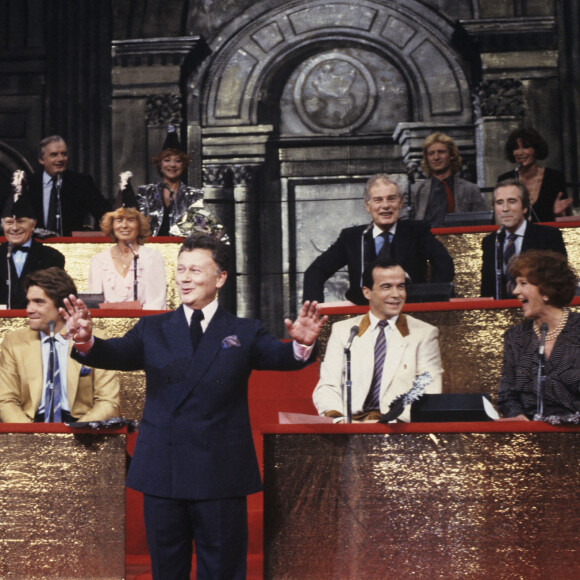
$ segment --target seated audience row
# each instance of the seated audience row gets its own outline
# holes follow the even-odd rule
[[[441,375],[442,371],[437,328],[401,312],[406,298],[408,278],[399,264],[389,257],[379,257],[365,266],[362,291],[370,306],[368,314],[334,323],[324,358],[320,366],[320,378],[313,394],[313,401],[320,414],[342,422],[346,418],[358,421],[375,421],[410,420],[410,404],[425,393],[436,394],[442,390]],[[580,314],[572,313],[566,308],[574,297],[578,279],[564,255],[548,250],[528,250],[511,263],[509,274],[514,281],[514,296],[521,301],[525,321],[505,332],[502,371],[497,404],[504,417],[521,420],[544,419],[578,422],[580,418]],[[350,364],[344,362],[347,349],[350,354]]]
[[[346,293],[346,299],[358,305],[367,304],[362,291],[362,273],[366,265],[377,257],[390,257],[396,260],[410,277],[412,283],[437,282],[452,282],[454,277],[454,265],[451,257],[443,245],[433,236],[427,223],[419,220],[400,220],[399,216],[404,204],[404,197],[397,183],[387,174],[377,174],[368,179],[365,188],[365,208],[372,218],[372,223],[343,229],[337,240],[305,270],[303,299],[324,302],[324,282],[344,266],[348,268],[350,286]],[[512,283],[508,273],[510,260],[524,251],[530,249],[550,249],[567,255],[561,232],[556,228],[527,221],[531,205],[528,189],[524,184],[514,179],[499,182],[494,191],[493,200],[495,218],[500,227],[498,231],[487,235],[482,242],[481,297],[513,298]],[[426,277],[429,269],[431,278]]]
[[[456,144],[449,136],[442,133],[433,133],[424,140],[422,147],[422,170],[429,179],[416,183],[411,186],[408,204],[411,217],[426,221],[433,227],[444,227],[446,216],[456,213],[481,212],[488,209],[484,198],[477,185],[458,177],[461,168],[462,160]],[[518,128],[510,134],[505,146],[505,158],[516,165],[515,169],[498,176],[497,183],[510,179],[515,179],[523,183],[529,191],[530,203],[529,219],[534,222],[552,222],[557,217],[571,214],[570,207],[573,200],[567,196],[564,177],[562,173],[551,168],[538,166],[537,161],[545,159],[548,155],[548,144],[534,128]]]
[[[53,236],[57,237],[72,236],[74,232],[92,228],[84,222],[89,215],[98,224],[105,213],[111,210],[111,203],[103,197],[96,187],[92,177],[70,170],[67,144],[60,135],[52,135],[42,140],[39,147],[38,161],[43,170],[27,177],[25,185],[37,224],[37,234],[43,237]],[[192,221],[217,230],[224,229],[216,218],[203,207],[203,191],[188,186],[180,181],[191,159],[181,148],[174,127],[170,125],[167,137],[160,152],[153,161],[161,177],[159,182],[138,187],[134,205],[146,216],[150,218],[151,236],[186,236],[192,233]],[[10,192],[1,192],[0,201],[3,209],[11,196]]]

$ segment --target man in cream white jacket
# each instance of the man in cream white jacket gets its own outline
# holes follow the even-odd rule
[[[425,388],[425,393],[440,393],[442,389],[441,375],[442,371],[437,328],[400,312],[405,304],[407,279],[403,269],[392,258],[379,258],[368,265],[363,275],[363,293],[369,302],[370,310],[367,314],[335,323],[332,328],[324,359],[320,368],[320,378],[313,394],[313,401],[320,415],[334,417],[338,420],[346,414],[341,381],[344,348],[355,325],[359,329],[353,340],[351,348],[352,414],[354,420],[375,420],[388,411],[392,401],[412,389],[414,379],[426,371],[431,375],[431,382]],[[380,333],[385,333],[386,353],[380,370],[375,370],[375,345]],[[407,406],[399,419],[408,421],[410,417],[410,406]],[[377,382],[377,372],[382,374]]]

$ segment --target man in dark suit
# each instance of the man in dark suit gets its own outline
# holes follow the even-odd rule
[[[183,304],[176,311],[142,318],[125,336],[104,341],[92,337],[92,325],[88,311],[82,302],[73,298],[63,315],[68,318],[78,353],[72,356],[96,367],[123,370],[145,369],[147,383],[145,407],[135,451],[129,470],[127,485],[143,493],[146,529],[154,579],[189,579],[194,539],[199,578],[245,579],[247,543],[246,496],[262,489],[249,418],[247,392],[249,375],[253,369],[291,370],[302,368],[311,358],[315,341],[326,318],[319,315],[316,303],[305,304],[295,322],[285,321],[292,342],[285,343],[268,335],[259,321],[239,318],[225,311],[218,305],[217,294],[226,281],[230,248],[212,236],[198,235],[188,238],[180,249],[175,282]]]
[[[35,174],[29,179],[31,200],[38,222],[38,227],[54,232],[59,235],[71,236],[73,231],[83,230],[87,214],[91,214],[98,223],[103,214],[110,210],[110,205],[98,190],[91,176],[74,172],[68,169],[68,152],[66,143],[60,136],[55,135],[44,138],[40,143],[39,162],[43,167],[43,171]],[[60,189],[60,208],[58,204],[58,193]]]
[[[427,282],[427,263],[431,269],[431,282],[451,282],[454,277],[454,265],[451,257],[443,245],[431,234],[429,225],[424,221],[399,220],[399,214],[403,204],[403,197],[397,184],[386,174],[375,174],[366,182],[364,196],[366,209],[373,219],[371,224],[351,227],[342,230],[337,240],[310,265],[304,275],[304,300],[324,301],[324,282],[344,266],[348,266],[350,286],[346,293],[346,298],[352,302],[359,305],[368,304],[362,293],[362,273],[366,265],[378,256],[390,256],[399,263],[415,283]]]
[[[44,245],[32,239],[33,231],[36,225],[34,213],[25,191],[15,199],[11,197],[5,205],[2,215],[2,225],[7,241],[0,245],[0,304],[5,304],[8,308],[21,309],[26,307],[27,301],[23,281],[29,273],[55,266],[64,269],[65,261],[65,256],[55,249]]]
[[[496,221],[500,226],[499,230],[486,236],[482,242],[483,257],[481,275],[481,296],[491,296],[498,299],[513,298],[509,273],[509,262],[522,252],[530,249],[543,250],[549,249],[567,255],[562,235],[559,229],[529,222],[530,196],[526,186],[518,180],[510,179],[498,183],[495,188],[493,205]]]

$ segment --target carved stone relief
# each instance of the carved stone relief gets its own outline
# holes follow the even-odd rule
[[[437,117],[442,121],[453,119],[463,122],[471,122],[471,108],[467,79],[458,55],[451,45],[453,30],[450,23],[424,7],[414,13],[397,4],[367,0],[351,3],[314,0],[308,3],[290,2],[257,17],[250,22],[240,17],[241,28],[236,28],[236,21],[227,26],[211,46],[214,56],[204,72],[209,83],[203,87],[201,96],[203,125],[213,126],[237,123],[246,125],[271,120],[258,118],[262,94],[277,90],[276,84],[294,67],[305,61],[303,75],[296,79],[299,96],[293,95],[300,110],[302,122],[312,131],[348,131],[353,124],[356,129],[372,105],[372,95],[377,86],[376,77],[363,59],[348,60],[344,48],[351,47],[377,55],[396,69],[404,79],[412,106],[409,112],[413,119],[426,119]],[[344,95],[337,94],[337,81],[330,81],[331,75],[338,75],[344,82]],[[350,103],[358,90],[362,91],[360,99]],[[331,51],[341,52],[333,60],[330,56]],[[331,93],[324,92],[332,85]]]
[[[146,102],[146,117],[148,126],[167,125],[171,123],[178,124],[182,122],[182,104],[181,95],[177,94],[157,94],[148,96]]]
[[[374,52],[355,48],[347,48],[323,52],[308,58],[296,67],[283,90],[280,100],[281,117],[280,134],[305,134],[309,133],[334,135],[347,134],[383,133],[393,130],[399,119],[409,117],[409,92],[406,79],[398,68]]]

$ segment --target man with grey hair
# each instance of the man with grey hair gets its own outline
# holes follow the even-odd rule
[[[63,236],[71,236],[73,231],[85,230],[85,219],[89,213],[98,223],[103,214],[110,210],[110,205],[98,190],[91,176],[68,170],[68,151],[66,143],[60,135],[52,135],[42,140],[39,149],[39,162],[43,169],[32,176],[29,181],[30,196],[37,222],[37,227],[49,230]]]
[[[369,178],[365,186],[364,200],[366,209],[373,219],[370,224],[350,227],[342,230],[337,240],[311,264],[305,272],[303,300],[313,300],[324,302],[324,282],[344,266],[348,267],[350,286],[346,293],[346,298],[356,304],[363,305],[368,303],[363,295],[361,279],[365,265],[378,257],[390,257],[396,260],[410,276],[414,283],[427,283],[427,272],[429,263],[431,272],[430,282],[452,282],[454,275],[454,265],[451,257],[443,245],[433,236],[427,223],[422,221],[404,220],[399,221],[399,214],[403,204],[403,195],[397,183],[387,174],[375,174]]]
[[[559,229],[548,226],[536,224],[528,221],[530,206],[530,195],[526,185],[515,179],[500,181],[494,189],[493,206],[496,221],[500,227],[498,231],[489,234],[482,240],[481,296],[502,299],[513,298],[513,282],[509,274],[510,261],[526,250],[551,250],[567,255],[562,235]]]

